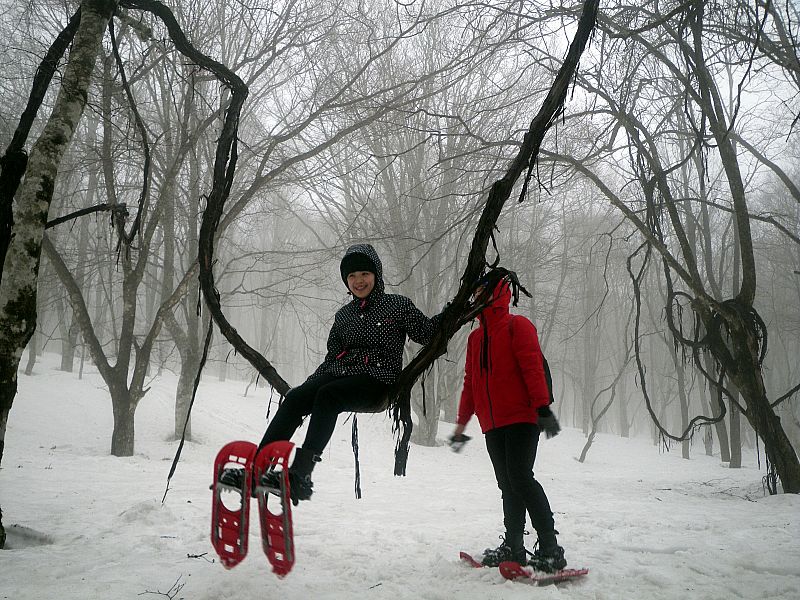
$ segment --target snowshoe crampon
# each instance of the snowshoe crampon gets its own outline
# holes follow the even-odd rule
[[[256,497],[258,502],[262,541],[262,547],[277,577],[284,577],[292,569],[295,559],[293,538],[291,492],[289,480],[289,460],[294,444],[287,441],[279,441],[269,444],[260,450],[255,460],[254,469],[256,484]],[[261,485],[263,479],[273,482],[268,485]],[[269,471],[273,476],[264,478]],[[278,487],[273,486],[277,479]]]
[[[218,452],[214,465],[214,477],[212,485],[212,517],[211,538],[212,544],[225,568],[230,569],[239,564],[246,556],[248,549],[249,511],[252,480],[252,468],[257,449],[254,443],[243,441],[235,441],[227,444]],[[220,482],[221,477],[226,469],[242,469],[241,482],[238,486]]]
[[[541,572],[535,571],[532,567],[522,565],[516,562],[507,561],[500,563],[499,568],[501,574],[507,579],[525,581],[537,585],[549,585],[582,577],[588,574],[588,569],[584,568],[578,569],[564,569],[550,573]]]

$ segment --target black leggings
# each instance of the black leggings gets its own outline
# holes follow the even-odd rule
[[[554,534],[554,519],[548,499],[540,483],[534,478],[533,467],[538,446],[540,431],[537,425],[530,423],[517,423],[488,431],[485,435],[486,446],[494,468],[498,486],[501,490],[507,541],[512,544],[521,543],[525,524],[525,516],[526,510],[538,535],[540,544],[547,544]]]
[[[321,454],[332,436],[338,415],[343,412],[373,412],[381,410],[386,398],[389,386],[366,374],[340,377],[324,374],[290,390],[277,410],[264,435],[259,448],[278,440],[289,440],[307,415],[311,416],[303,447],[317,454]]]

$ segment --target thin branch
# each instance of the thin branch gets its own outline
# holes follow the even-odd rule
[[[794,387],[784,394],[771,403],[770,406],[774,408],[779,404],[786,400],[790,398],[800,390],[800,383]]]
[[[777,221],[775,217],[771,215],[760,215],[747,212],[747,217],[751,220],[757,221],[769,224],[773,226],[797,244],[800,245],[800,236],[794,233],[784,225]],[[722,205],[713,201],[700,198],[685,198],[729,213],[735,214],[735,209],[728,206]]]
[[[102,203],[91,207],[84,208],[51,220],[46,223],[45,229],[49,229],[56,226],[83,216],[99,212],[119,212],[122,219],[127,215],[127,210],[125,204],[118,204],[114,205],[105,203]]]

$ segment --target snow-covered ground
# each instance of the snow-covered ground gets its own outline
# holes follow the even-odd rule
[[[499,494],[476,423],[467,431],[475,437],[459,455],[445,447],[412,448],[407,478],[392,476],[393,442],[386,415],[359,416],[363,500],[354,499],[350,425],[340,423],[315,477],[315,496],[294,511],[297,564],[285,580],[276,579],[262,554],[255,521],[251,526],[250,555],[230,572],[222,568],[209,542],[212,462],[218,448],[231,439],[259,440],[263,432],[267,393],[262,389],[243,398],[245,384],[205,379],[194,408],[194,442],[187,444],[164,504],[161,500],[177,443],[170,440],[175,377],[157,380],[137,411],[135,457],[110,457],[111,407],[102,380],[92,371],[82,379],[57,371],[54,358],[45,356],[32,377],[21,376],[20,390],[11,413],[0,480],[0,500],[9,537],[6,551],[0,551],[0,598],[9,600],[177,598],[192,599],[399,599],[464,600],[543,598],[607,599],[800,598],[800,496],[763,497],[755,453],[749,452],[743,470],[729,470],[696,448],[691,461],[682,460],[679,452],[661,453],[646,440],[599,435],[584,464],[576,462],[585,438],[572,429],[541,443],[536,472],[549,494],[570,566],[592,569],[582,581],[540,588],[504,580],[495,569],[470,569],[458,560],[459,549],[477,552],[497,542],[502,529]],[[442,424],[441,437],[449,434],[450,426]]]

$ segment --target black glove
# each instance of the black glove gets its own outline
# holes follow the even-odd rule
[[[463,447],[472,437],[466,435],[462,433],[462,434],[453,435],[449,438],[448,442],[450,447],[452,451],[457,453],[461,451]]]
[[[555,416],[552,412],[549,407],[545,406],[538,409],[538,425],[541,431],[545,432],[547,438],[549,439],[555,437],[561,430],[560,426]]]

